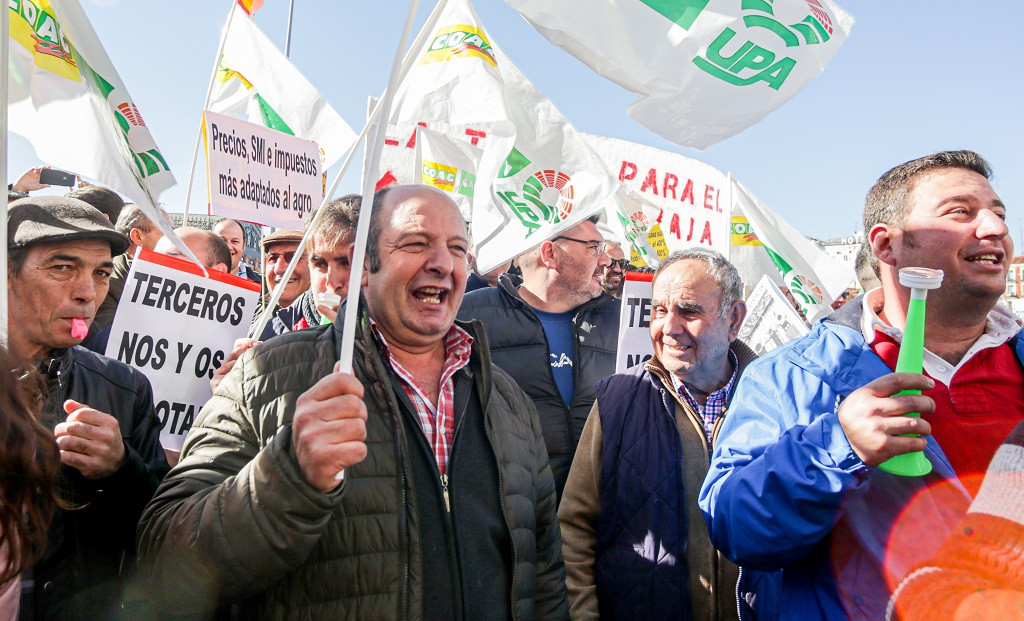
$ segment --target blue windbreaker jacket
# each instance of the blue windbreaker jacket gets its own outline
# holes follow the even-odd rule
[[[851,392],[891,371],[871,350],[860,333],[862,298],[857,298],[814,326],[810,333],[757,359],[745,372],[722,428],[699,499],[714,545],[740,566],[767,571],[782,570],[777,600],[741,575],[738,594],[749,601],[777,601],[777,611],[758,607],[759,619],[882,619],[892,590],[913,565],[931,555],[965,514],[970,498],[938,444],[930,436],[925,453],[935,469],[925,477],[898,477],[867,466],[856,456],[836,416],[840,402]],[[1020,360],[1024,358],[1020,332],[1010,342]]]

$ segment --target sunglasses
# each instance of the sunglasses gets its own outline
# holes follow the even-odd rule
[[[625,271],[628,266],[630,265],[628,260],[623,258],[624,259],[612,259],[610,263],[609,268],[613,268],[617,267],[621,270]]]

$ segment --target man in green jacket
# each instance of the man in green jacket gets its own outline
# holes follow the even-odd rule
[[[356,329],[353,376],[335,372],[341,342],[340,326],[333,325],[281,335],[245,353],[204,408],[184,445],[181,461],[145,512],[140,528],[140,551],[149,570],[148,598],[158,612],[198,617],[231,603],[242,619],[543,619],[568,617],[553,480],[537,416],[531,401],[506,374],[491,364],[485,333],[477,322],[454,324],[467,279],[467,234],[456,206],[445,194],[424,186],[399,186],[376,193],[363,283],[365,300]]]

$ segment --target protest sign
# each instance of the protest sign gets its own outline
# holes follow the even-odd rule
[[[620,182],[657,210],[654,214],[644,212],[628,214],[638,228],[645,229],[649,242],[662,258],[673,251],[696,245],[711,247],[728,257],[730,226],[730,206],[728,200],[728,175],[703,162],[674,153],[639,144],[617,139],[585,134],[588,145],[598,153]]]
[[[302,230],[304,218],[323,200],[324,190],[321,177],[320,154],[316,144],[272,129],[209,111],[204,111],[203,132],[207,161],[209,213],[278,228]]]
[[[109,337],[106,355],[136,368],[149,379],[153,387],[156,410],[162,426],[161,443],[166,450],[179,451],[201,407],[211,398],[210,378],[229,353],[235,340],[245,336],[255,310],[260,292],[260,285],[238,277],[211,270],[207,279],[193,262],[140,249],[132,263]]]
[[[737,337],[754,350],[757,355],[762,355],[789,341],[809,332],[809,327],[771,279],[765,274],[746,300],[747,314]]]
[[[653,273],[625,272],[623,286],[615,373],[620,373],[651,358],[654,352],[650,334],[652,283]]]

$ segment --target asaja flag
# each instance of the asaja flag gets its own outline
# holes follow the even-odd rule
[[[53,165],[97,180],[123,194],[142,207],[154,222],[163,223],[154,206],[160,193],[175,184],[175,180],[144,121],[77,0],[22,0],[9,3],[10,50],[6,81],[9,103],[8,115],[10,130],[23,136],[30,141],[40,159]]]
[[[656,268],[668,254],[664,241],[656,249],[648,234],[650,221],[656,217],[658,209],[648,203],[640,196],[620,183],[611,200],[607,203],[605,212],[602,217],[602,229],[606,229],[624,251],[628,251],[630,263],[634,265]]]
[[[726,174],[703,162],[674,153],[623,140],[585,134],[588,144],[600,155],[611,170],[617,173],[619,182],[655,208],[653,215],[647,214],[652,246],[665,246],[667,253],[697,245],[709,246],[728,257],[729,211],[727,195],[728,179]]]
[[[787,101],[824,69],[849,34],[855,19],[832,0],[567,0],[506,0],[548,39],[612,81],[641,96],[627,109],[630,116],[664,138],[685,146],[704,149],[747,128]]]
[[[841,264],[773,212],[736,180],[732,179],[732,199],[734,203],[734,210],[745,217],[764,250],[781,275],[783,282],[789,289],[805,314],[807,321],[811,322],[831,312],[831,303],[844,292],[847,286],[854,282],[855,274],[852,269]]]
[[[230,18],[228,30],[216,75],[209,109],[222,114],[247,115],[249,121],[317,143],[323,153],[323,168],[327,169],[342,158],[355,141],[356,135],[338,113],[324,100],[316,89],[257,27],[240,6],[236,5]]]
[[[472,204],[476,181],[476,173],[484,151],[467,142],[455,139],[426,128],[419,128],[417,135],[416,152],[417,166],[420,173],[419,181],[448,193],[458,206],[465,220],[470,223],[472,216]]]
[[[389,173],[404,183],[401,160],[414,158],[417,128],[423,126],[452,138],[470,142],[483,150],[474,191],[472,229],[478,266],[483,273],[534,247],[603,209],[615,190],[614,178],[578,133],[544,95],[538,91],[499,49],[467,0],[447,0],[436,28],[425,39],[422,48],[415,51],[414,64],[396,91],[379,178]]]

